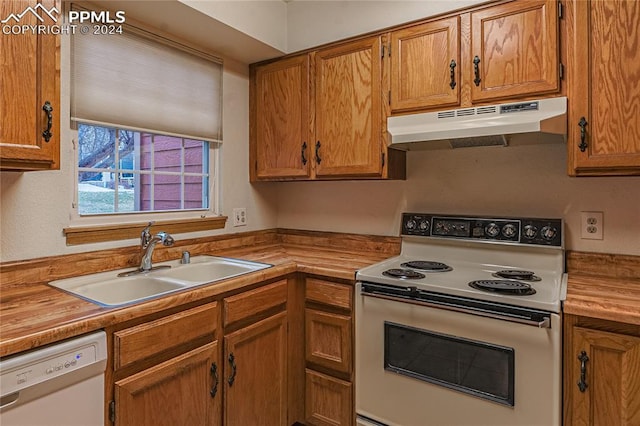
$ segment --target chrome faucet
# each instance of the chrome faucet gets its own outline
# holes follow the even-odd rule
[[[152,236],[149,230],[150,228],[155,222],[151,221],[144,229],[141,234],[141,246],[143,253],[139,269],[140,272],[146,272],[152,270],[152,257],[155,246],[157,243],[161,243],[165,246],[171,246],[175,243],[173,237],[169,234],[163,231],[159,232],[155,235]]]

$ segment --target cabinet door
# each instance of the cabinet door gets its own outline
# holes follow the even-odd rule
[[[339,372],[350,373],[352,368],[352,334],[351,317],[343,315],[315,310],[307,308],[305,311],[305,328],[306,332],[305,353],[307,361]]]
[[[254,150],[255,158],[252,162],[257,179],[304,177],[310,177],[310,155],[313,143],[309,139],[310,114],[309,109],[309,55],[303,55],[257,67],[255,73],[255,114],[254,119],[255,125]]]
[[[30,30],[19,34],[3,34],[0,39],[0,170],[24,170],[55,169],[59,168],[60,107],[59,98],[59,37],[51,34],[33,34]],[[42,25],[57,25],[53,18],[58,19],[58,24],[62,23],[60,2],[52,0],[13,0],[0,2],[0,17],[9,19],[5,26]],[[52,110],[51,115],[50,137],[46,138],[42,133],[48,129],[47,111],[43,109],[46,103]],[[35,13],[22,13],[30,7],[38,12],[44,21],[38,21]],[[16,20],[8,18],[12,13]]]
[[[305,416],[307,424],[316,426],[345,426],[352,425],[354,420],[352,384],[348,382],[307,369],[306,372],[306,393]]]
[[[373,37],[359,41],[321,50],[316,53],[315,60],[316,80],[315,93],[315,116],[316,140],[313,148],[314,152],[315,171],[316,177],[353,176],[381,176],[382,170],[381,50],[380,37]]]
[[[567,19],[574,22],[573,33],[569,34],[567,53],[571,73],[569,81],[568,151],[569,175],[615,175],[640,174],[640,50],[638,46],[640,22],[640,1],[571,1],[567,8]]]
[[[225,395],[224,422],[226,426],[241,426],[252,425],[275,426],[287,424],[287,327],[286,312],[282,312],[232,333],[224,337],[225,376],[224,381]]]
[[[391,32],[391,108],[393,112],[403,110],[420,109],[439,106],[454,106],[460,104],[460,16],[455,16],[448,18],[411,27],[397,31]]]
[[[571,377],[572,413],[574,425],[623,425],[628,426],[640,424],[640,338],[636,337],[578,327],[573,327],[573,354],[566,354],[571,358],[566,360]],[[579,388],[579,383],[584,383],[583,392]]]
[[[471,45],[471,69],[467,70],[471,84],[471,94],[473,102],[556,92],[559,90],[559,61],[558,8],[556,0],[529,0],[511,2],[484,9],[471,13],[472,36]]]
[[[210,343],[115,383],[115,426],[201,425],[203,426],[220,424],[221,390],[220,366],[216,364],[217,352],[217,343]]]

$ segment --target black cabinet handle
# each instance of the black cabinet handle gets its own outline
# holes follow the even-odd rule
[[[588,123],[585,118],[583,115],[579,121],[578,125],[580,128],[580,134],[581,132],[579,148],[581,152],[585,152],[586,149],[588,145],[586,141],[586,127]]]
[[[450,65],[450,85],[451,89],[454,89],[456,85],[455,78],[455,69],[457,64],[456,64],[455,60],[451,60]]]
[[[320,164],[322,160],[320,156],[319,155],[319,150],[321,146],[321,144],[319,140],[316,143],[315,147],[315,151],[316,163],[319,164]]]
[[[307,160],[305,156],[305,154],[307,147],[306,141],[304,142],[303,143],[301,149],[301,156],[302,164],[305,165],[307,164]]]
[[[584,393],[588,385],[586,382],[586,362],[590,360],[586,352],[583,350],[577,357],[581,364],[580,369],[581,374],[580,375],[580,379],[577,384],[580,391]]]
[[[475,76],[474,83],[477,87],[479,86],[481,81],[479,68],[480,58],[476,55],[473,60],[474,68],[474,72]]]
[[[219,385],[219,380],[216,363],[212,363],[211,365],[210,372],[214,379],[214,383],[212,389],[211,387],[210,393],[211,397],[215,397],[217,393],[218,383]]]
[[[228,378],[228,382],[229,386],[232,386],[235,380],[236,375],[237,371],[237,367],[235,363],[235,358],[233,354],[234,353],[230,353],[228,360],[232,370],[231,376]]]
[[[44,138],[45,142],[49,142],[52,136],[51,127],[52,129],[52,114],[53,108],[50,103],[49,101],[45,101],[44,106],[43,104],[42,110],[46,112],[47,118],[47,127],[42,133],[42,137]]]

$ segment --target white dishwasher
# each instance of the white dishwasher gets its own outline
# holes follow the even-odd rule
[[[104,376],[107,355],[106,346],[106,333],[100,331],[0,360],[0,425],[8,426],[95,426],[104,424]]]

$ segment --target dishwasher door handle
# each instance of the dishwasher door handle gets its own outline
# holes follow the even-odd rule
[[[20,391],[17,391],[0,397],[0,410],[1,410],[10,406],[14,404],[18,401],[20,395]]]

